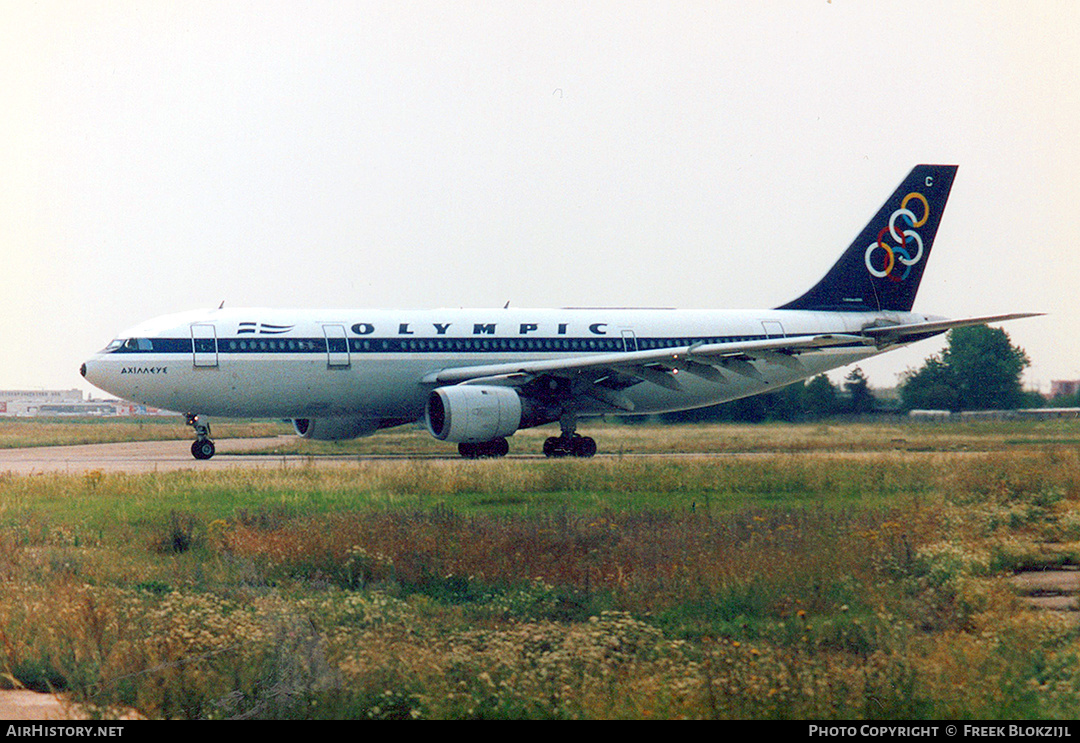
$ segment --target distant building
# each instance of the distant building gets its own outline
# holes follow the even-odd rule
[[[908,412],[908,416],[911,420],[918,421],[936,421],[947,420],[951,418],[952,414],[949,410],[927,409],[913,409]]]
[[[78,402],[83,402],[83,393],[77,389],[68,390],[0,390],[0,401],[21,401],[51,403]]]
[[[1041,408],[998,410],[990,410],[951,412],[947,410],[911,410],[908,414],[910,420],[923,422],[930,421],[960,421],[964,422],[975,421],[1032,420],[1046,420],[1067,418],[1071,419],[1080,418],[1080,408],[1072,407],[1057,407],[1055,408]]]
[[[13,417],[58,416],[120,416],[173,414],[157,409],[118,400],[104,400],[84,399],[82,391],[75,389],[69,390],[0,390],[0,416]]]
[[[1051,382],[1050,399],[1058,397],[1073,395],[1080,391],[1080,380],[1056,380]]]
[[[1062,418],[1080,418],[1080,408],[1070,407],[1071,408],[1058,407],[1054,408],[1039,408],[1008,410],[966,411],[958,413],[962,420],[1042,420]]]
[[[43,406],[48,407],[59,405],[81,405],[83,401],[83,393],[77,389],[69,390],[0,390],[0,415],[11,416],[27,416],[38,415]]]

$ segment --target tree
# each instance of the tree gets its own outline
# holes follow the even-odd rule
[[[678,423],[712,421],[726,421],[752,423],[771,421],[791,422],[818,419],[843,412],[838,401],[838,391],[826,375],[820,375],[805,383],[795,383],[780,388],[773,392],[739,399],[704,408],[663,414],[660,419],[665,422]]]
[[[806,416],[812,419],[824,418],[839,412],[838,399],[838,391],[827,375],[822,374],[813,378],[806,383],[802,391],[802,407]]]
[[[1056,396],[1050,401],[1050,405],[1054,407],[1080,407],[1080,391]]]
[[[900,391],[905,409],[923,408],[962,410],[1010,409],[1024,405],[1025,399],[1020,378],[1030,361],[1025,352],[1012,344],[1005,330],[981,326],[952,329],[948,335],[948,345],[939,356],[931,356],[920,370],[908,372],[901,384]]]
[[[937,354],[928,358],[921,369],[916,370],[912,369],[905,373],[899,387],[903,408],[907,410],[921,409],[938,410],[959,410],[958,397],[952,372]]]
[[[859,367],[855,367],[845,378],[843,389],[847,396],[847,412],[854,414],[862,414],[872,412],[875,406],[875,399],[869,388],[868,380],[864,372]]]
[[[942,355],[942,359],[954,372],[961,409],[975,410],[984,409],[1008,409],[1020,406],[1024,398],[1021,382],[1021,375],[1030,362],[1025,352],[1021,349],[1012,345],[1006,332],[1001,329],[982,326],[953,329],[949,334],[949,344]]]

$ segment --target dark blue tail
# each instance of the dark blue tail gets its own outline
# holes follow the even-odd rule
[[[823,279],[805,294],[778,309],[836,311],[910,311],[916,295],[957,169],[954,165],[918,165],[909,174]]]

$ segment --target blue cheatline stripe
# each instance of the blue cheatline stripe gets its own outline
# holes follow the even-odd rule
[[[213,339],[197,339],[193,342],[191,338],[166,338],[138,339],[137,348],[120,347],[110,353],[123,354],[162,353],[167,354],[192,354],[194,350],[202,353],[241,354],[253,353],[321,354],[347,351],[358,354],[369,353],[586,353],[621,352],[625,349],[622,337],[611,337],[477,338],[368,338],[330,339],[329,345],[326,337],[258,339],[240,336],[232,338],[218,338],[215,350]],[[690,346],[699,343],[727,343],[767,340],[767,335],[741,335],[717,337],[637,337],[636,350],[640,351]]]

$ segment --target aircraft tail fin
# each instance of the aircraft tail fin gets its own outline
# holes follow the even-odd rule
[[[823,279],[801,297],[778,308],[783,309],[851,312],[868,311],[911,311],[921,279],[957,169],[955,165],[918,165],[912,170]]]

